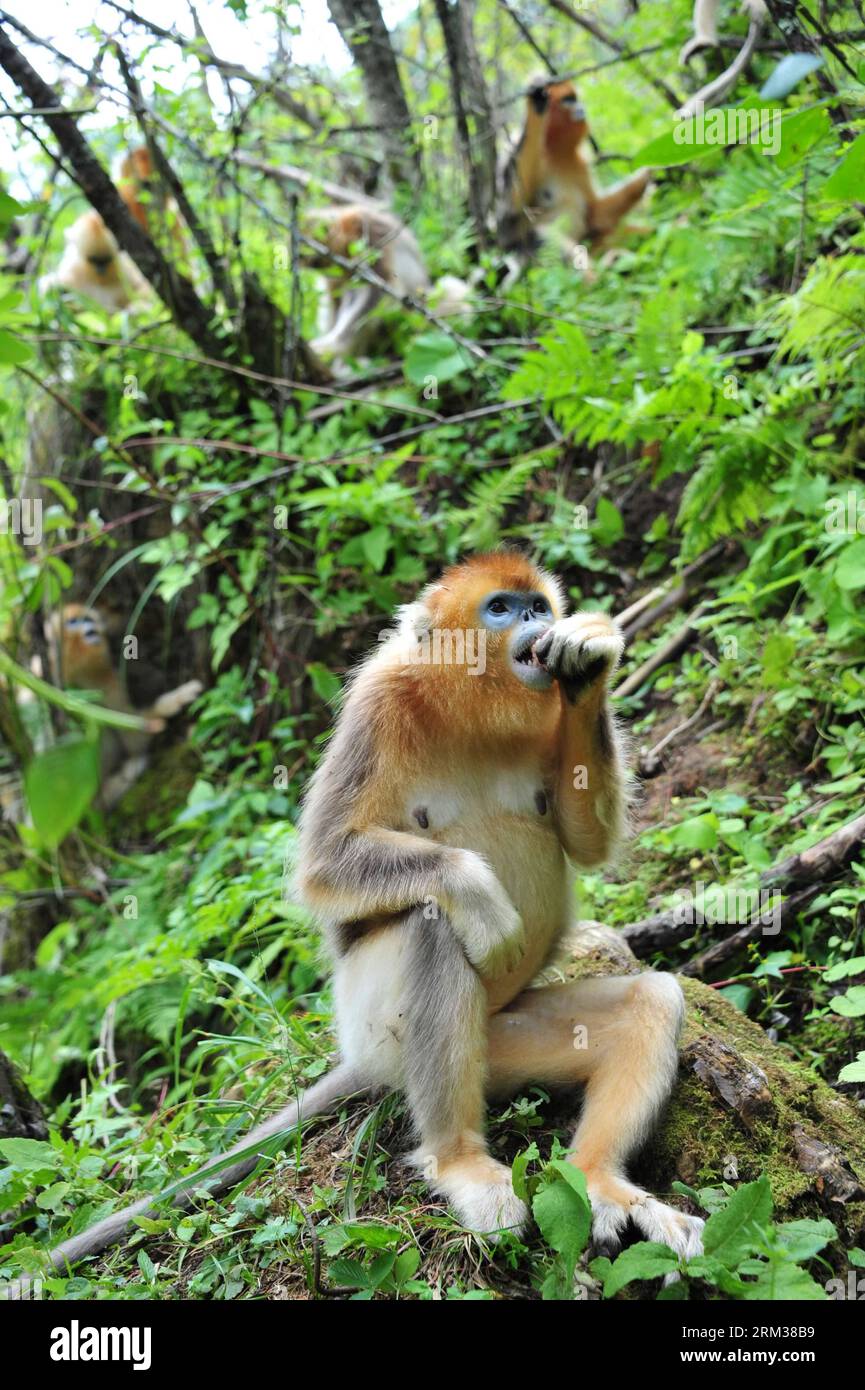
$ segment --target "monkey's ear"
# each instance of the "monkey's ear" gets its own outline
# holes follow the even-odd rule
[[[419,600],[402,606],[398,611],[399,631],[400,636],[414,640],[419,640],[431,630],[434,616],[425,602]]]

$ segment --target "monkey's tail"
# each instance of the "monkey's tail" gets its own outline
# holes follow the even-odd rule
[[[140,1199],[53,1248],[47,1256],[54,1270],[61,1273],[81,1259],[120,1242],[138,1216],[152,1217],[159,1215],[159,1205],[170,1197],[173,1205],[183,1207],[189,1204],[195,1193],[205,1189],[216,1194],[234,1185],[254,1169],[262,1156],[262,1145],[280,1135],[285,1137],[305,1119],[331,1112],[343,1098],[371,1089],[368,1081],[349,1065],[340,1062],[288,1105],[253,1130],[223,1155],[159,1194]],[[0,1287],[0,1300],[25,1300],[39,1275],[34,1273]]]

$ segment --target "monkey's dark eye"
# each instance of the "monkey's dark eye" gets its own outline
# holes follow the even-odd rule
[[[503,600],[499,599],[494,599],[488,604],[489,612],[497,615],[501,615],[508,612],[507,606]]]
[[[547,604],[545,600],[538,598],[533,601],[532,608],[534,612],[539,614],[547,612]]]

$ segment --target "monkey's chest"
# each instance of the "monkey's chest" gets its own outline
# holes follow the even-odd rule
[[[544,177],[538,189],[535,200],[536,215],[542,224],[549,224],[561,219],[566,223],[568,234],[580,241],[588,226],[588,204],[584,192],[572,179],[568,181],[550,169]]]
[[[551,805],[539,770],[529,769],[466,776],[455,784],[420,783],[408,789],[403,829],[435,842],[480,853],[490,864],[520,914],[541,957],[568,918],[569,878]]]

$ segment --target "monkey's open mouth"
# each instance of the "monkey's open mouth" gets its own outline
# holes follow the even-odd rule
[[[513,659],[515,663],[520,665],[542,669],[534,651],[535,642],[538,640],[537,635],[531,635],[514,650],[513,655]]]

